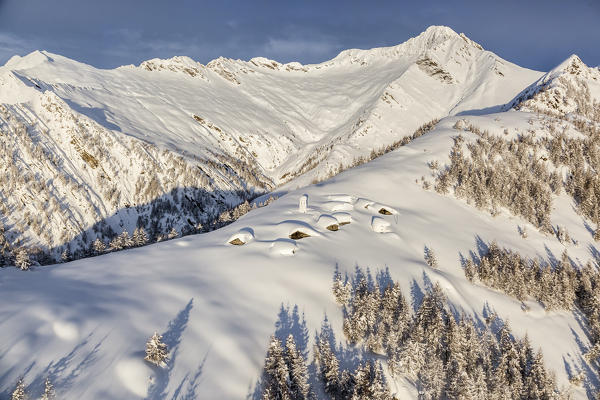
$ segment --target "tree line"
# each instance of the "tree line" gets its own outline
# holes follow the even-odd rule
[[[353,275],[342,277],[337,270],[334,276],[332,292],[344,315],[343,329],[346,344],[336,342],[332,327],[326,319],[316,335],[312,362],[296,350],[294,339],[290,336],[284,343],[275,337],[271,339],[259,387],[263,399],[301,399],[318,398],[341,399],[392,399],[380,359],[384,360],[392,377],[405,377],[415,384],[420,399],[464,399],[479,398],[502,399],[558,399],[564,396],[557,388],[553,374],[545,368],[542,353],[534,349],[527,338],[515,338],[508,324],[503,322],[495,315],[490,315],[485,324],[479,323],[469,316],[452,312],[439,285],[434,283],[420,299],[413,295],[414,311],[403,294],[398,283],[393,281],[387,272],[379,272],[374,279],[370,273],[357,268]],[[349,363],[346,355],[355,353],[361,355]]]

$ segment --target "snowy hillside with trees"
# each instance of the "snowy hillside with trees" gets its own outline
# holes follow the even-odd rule
[[[0,181],[5,268],[0,269],[0,397],[124,399],[250,398],[255,399],[481,399],[520,399],[597,398],[600,349],[600,178],[600,72],[573,56],[547,74],[526,70],[501,59],[446,27],[432,27],[417,37],[392,48],[345,51],[332,60],[318,65],[282,64],[262,58],[245,61],[218,59],[204,66],[184,57],[101,71],[43,51],[12,60],[0,70],[2,157],[9,160]],[[91,247],[88,258],[40,267],[23,247],[58,248],[77,236]],[[220,218],[221,212],[258,195],[270,204],[252,210],[249,203]],[[115,253],[116,248],[140,246],[172,231],[171,240]]]
[[[170,236],[206,231],[223,223],[222,213],[302,174],[304,183],[321,180],[395,146],[427,122],[447,115],[494,106],[507,102],[542,74],[518,67],[481,48],[478,44],[446,27],[431,27],[417,37],[395,47],[344,51],[332,60],[317,65],[283,64],[259,57],[246,61],[219,58],[203,66],[186,57],[145,61],[138,67],[126,66],[111,70],[101,70],[48,52],[36,51],[24,57],[15,56],[0,68],[0,128],[3,138],[0,156],[5,169],[1,185],[3,231],[10,248],[4,252],[5,263],[13,263],[16,252],[27,252],[35,263],[45,264],[97,254],[100,247],[116,250],[127,246],[136,228],[144,229],[150,243]]]

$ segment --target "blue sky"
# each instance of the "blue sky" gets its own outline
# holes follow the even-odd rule
[[[576,53],[589,65],[600,66],[600,0],[584,0],[562,1],[555,0],[451,1],[424,1],[416,2],[365,0],[361,1],[265,0],[228,1],[158,0],[0,0],[0,65],[14,54],[22,55],[36,49],[43,49],[103,68],[140,62],[153,57],[165,58],[177,55],[187,55],[203,63],[220,56],[245,59],[257,56],[263,56],[285,62],[317,63],[332,58],[340,51],[349,48],[368,48],[398,44],[418,34],[430,25],[446,25],[466,35],[502,57],[523,66],[540,70],[549,70],[571,54]]]

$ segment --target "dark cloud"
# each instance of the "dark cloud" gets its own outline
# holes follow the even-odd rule
[[[313,0],[298,2],[277,2],[269,0],[210,2],[200,2],[189,0],[114,0],[92,1],[70,0],[0,0],[0,64],[14,54],[25,54],[34,49],[44,49],[104,68],[139,62],[148,58],[187,55],[204,63],[219,56],[247,59],[256,56],[264,56],[285,62],[294,60],[306,63],[320,62],[333,57],[342,49],[395,45],[423,31],[428,25],[447,25],[459,32],[463,32],[486,48],[515,63],[540,70],[548,70],[572,53],[577,53],[590,65],[600,64],[597,42],[600,37],[600,2],[596,0],[569,1],[543,0],[490,2],[465,0],[452,2],[437,0],[413,4],[402,2],[341,0],[324,2]]]

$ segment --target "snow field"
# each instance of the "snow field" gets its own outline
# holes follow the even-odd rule
[[[251,391],[261,371],[269,336],[273,333],[281,305],[297,305],[304,314],[310,333],[318,329],[325,314],[341,341],[342,315],[331,294],[331,281],[336,264],[343,274],[357,265],[374,271],[387,268],[406,294],[424,290],[432,282],[440,282],[452,307],[481,319],[491,311],[509,322],[515,335],[528,335],[535,349],[541,346],[548,367],[557,373],[559,385],[568,384],[568,369],[585,371],[580,346],[588,344],[584,328],[572,312],[545,311],[535,302],[525,301],[530,310],[524,313],[521,303],[501,293],[466,281],[459,258],[477,250],[477,241],[498,243],[530,257],[560,255],[565,247],[553,237],[541,234],[522,220],[503,213],[495,218],[454,198],[424,190],[415,180],[428,172],[427,162],[433,159],[445,160],[455,134],[452,118],[411,144],[360,167],[344,172],[328,182],[289,193],[268,206],[250,212],[231,225],[207,234],[190,236],[149,246],[48,267],[25,273],[12,268],[0,270],[0,312],[1,366],[6,372],[0,383],[0,391],[9,391],[20,374],[33,383],[50,373],[62,398],[143,398],[142,387],[151,399],[160,397],[158,393],[193,393],[196,397],[243,398]],[[333,194],[346,194],[357,200],[349,213],[353,222],[331,232],[315,223]],[[589,248],[596,245],[571,207],[556,206],[552,219],[564,218],[580,245],[568,248],[571,257],[582,262],[590,258]],[[164,370],[143,365],[143,344],[155,330],[162,334],[170,349],[170,360]],[[374,232],[371,227],[373,216],[390,222],[395,238]],[[255,239],[242,246],[230,246],[229,237],[253,229]],[[440,263],[437,269],[428,268],[423,259],[423,245],[433,248]],[[309,227],[320,234],[291,242],[290,230]],[[380,215],[377,208],[363,206],[376,203],[384,204],[398,212],[397,226],[393,215]],[[306,214],[298,212],[298,199],[303,193],[308,194],[310,206]],[[402,379],[389,383],[401,393],[411,385]],[[528,226],[529,238],[522,239],[516,226]],[[52,327],[56,322],[73,324],[68,329]],[[574,390],[575,399],[586,397],[580,388]],[[383,174],[392,168],[397,174]]]

